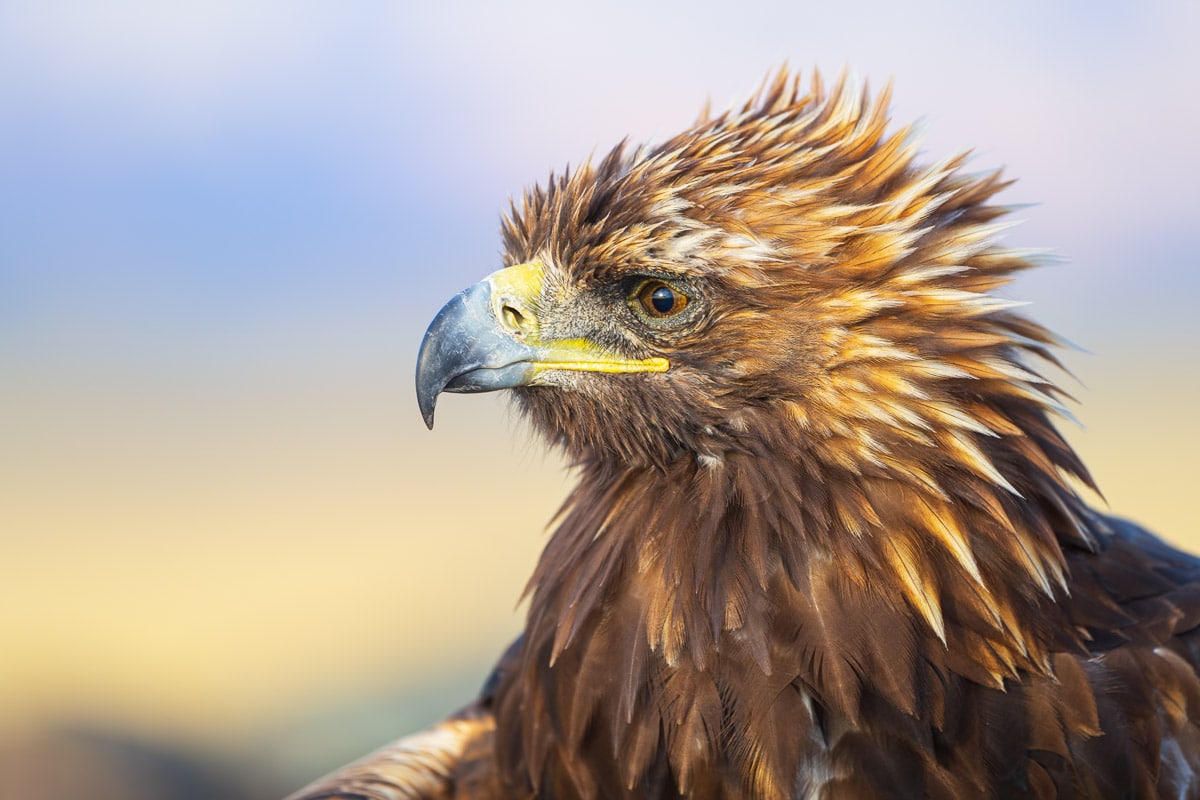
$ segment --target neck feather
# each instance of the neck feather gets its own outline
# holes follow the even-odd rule
[[[520,660],[498,702],[497,715],[517,736],[498,745],[509,775],[580,796],[615,796],[668,772],[681,792],[721,797],[728,775],[751,776],[750,795],[791,797],[803,738],[778,736],[775,729],[808,716],[817,732],[822,714],[855,724],[869,706],[942,728],[949,688],[962,680],[999,689],[1025,671],[1050,672],[1052,652],[1080,647],[1064,606],[1066,551],[1090,548],[1092,516],[1052,463],[1047,471],[1018,457],[1019,441],[991,454],[1007,475],[997,485],[949,462],[939,466],[937,483],[890,474],[839,471],[796,449],[792,453],[736,451],[717,461],[681,457],[668,467],[610,468],[599,462],[581,464],[581,476],[530,583],[531,606]],[[615,757],[619,776],[577,769],[589,747],[599,747],[604,764]]]
[[[670,666],[687,662],[702,670],[719,654],[722,637],[737,636],[764,673],[771,674],[775,617],[793,618],[812,662],[800,677],[851,713],[863,686],[878,677],[863,664],[892,665],[896,651],[998,688],[1022,670],[1045,670],[1050,649],[1065,646],[1059,601],[1065,595],[1064,548],[1090,548],[1090,512],[1054,468],[1045,471],[1019,458],[992,457],[997,464],[1013,464],[1002,486],[983,480],[969,470],[943,464],[936,484],[889,475],[854,474],[768,453],[731,453],[718,462],[681,458],[668,469],[650,467],[616,471],[585,463],[579,484],[560,513],[560,523],[530,583],[532,627],[553,626],[550,660],[556,659],[619,600],[640,610],[645,647]],[[898,651],[894,633],[876,638],[869,629],[878,624],[906,634]]]

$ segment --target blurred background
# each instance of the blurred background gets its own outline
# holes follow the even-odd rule
[[[0,796],[38,799],[276,797],[468,700],[521,620],[516,603],[569,479],[495,396],[442,398],[436,432],[423,429],[410,383],[422,329],[451,294],[499,266],[498,211],[527,184],[620,140],[662,138],[689,124],[708,97],[717,108],[742,99],[780,63],[836,74],[845,64],[876,87],[894,78],[896,120],[925,119],[928,159],[974,147],[979,171],[1002,165],[1021,182],[1005,193],[1008,203],[1036,202],[1006,241],[1053,249],[1065,263],[1021,279],[1012,293],[1034,302],[1032,313],[1089,352],[1068,354],[1085,429],[1069,431],[1114,508],[1182,545],[1200,549],[1194,511],[1200,382],[1200,191],[1200,4],[1186,0],[1149,3],[711,2],[642,3],[5,3],[0,6],[0,727]]]

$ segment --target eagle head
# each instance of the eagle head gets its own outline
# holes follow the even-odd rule
[[[910,127],[888,132],[888,90],[875,99],[841,81],[828,92],[817,75],[808,88],[783,71],[742,107],[711,118],[654,147],[618,148],[527,192],[503,222],[506,266],[452,300],[429,327],[417,367],[420,407],[431,426],[436,394],[514,388],[521,407],[542,432],[577,461],[666,467],[684,457],[714,467],[734,454],[786,453],[815,476],[876,475],[927,486],[938,493],[948,475],[962,474],[1019,495],[1027,463],[1086,475],[1045,415],[1063,411],[1056,386],[1028,366],[1030,355],[1052,360],[1053,334],[1011,311],[1016,304],[992,292],[1033,261],[1030,254],[1000,247],[993,241],[1006,209],[986,201],[1005,184],[997,174],[963,175],[964,154],[929,166],[915,162],[917,142]]]

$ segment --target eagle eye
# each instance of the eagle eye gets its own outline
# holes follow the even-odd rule
[[[645,313],[651,318],[661,318],[673,316],[683,311],[688,304],[688,298],[686,294],[660,280],[649,280],[642,283],[635,292],[635,299]]]

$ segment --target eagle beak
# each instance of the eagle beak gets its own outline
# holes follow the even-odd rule
[[[632,359],[607,351],[586,339],[546,339],[541,338],[538,314],[545,268],[537,261],[501,269],[455,296],[439,311],[425,333],[417,359],[416,386],[418,404],[427,427],[432,429],[437,396],[444,391],[463,393],[484,392],[536,384],[540,375],[552,369],[613,373],[664,372],[670,365],[664,358]]]

